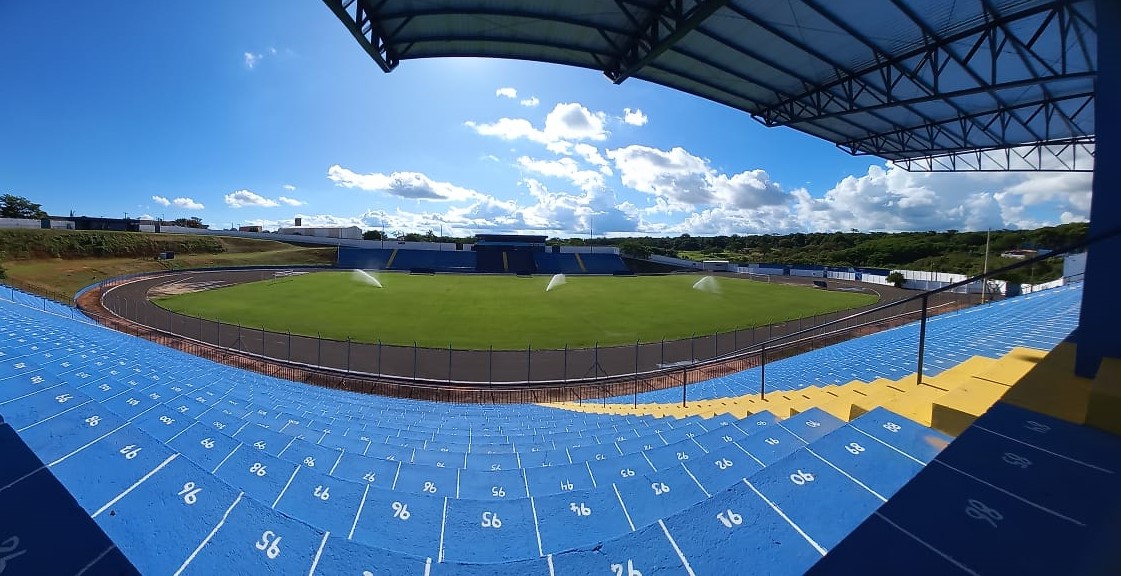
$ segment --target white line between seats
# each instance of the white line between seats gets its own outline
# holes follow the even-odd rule
[[[301,467],[302,466],[296,465],[290,477],[285,485],[272,504],[271,508],[275,509],[276,506],[279,502],[287,490],[294,479]]]
[[[230,453],[224,458],[220,462],[212,471],[211,474],[215,474],[218,470],[242,445],[241,443],[238,443]]]
[[[854,430],[866,436],[895,451],[904,456],[925,467],[927,463],[892,445],[862,430],[856,426],[850,423],[850,427]]]
[[[973,576],[979,576],[979,574],[947,554],[943,552],[894,522],[878,511],[874,511],[873,514],[886,522],[891,526],[935,553],[955,566],[965,572]]]
[[[773,502],[764,495],[757,489],[745,478],[741,479],[748,487],[777,513],[792,527],[812,546],[823,556],[827,553],[827,550],[821,546],[814,540]]]
[[[885,503],[888,500],[880,494],[863,483],[863,482],[849,474],[835,465],[831,462],[815,452],[807,446],[803,448],[808,452],[840,473]]]
[[[125,490],[104,505],[91,515],[91,518],[95,518],[131,492],[172,461],[179,456],[178,452],[172,454],[160,464],[142,477]]]
[[[975,424],[971,427],[982,430],[1001,437],[1010,440],[1055,456],[1105,473],[1114,474],[1114,471],[1104,468],[1058,453],[1046,449],[1018,439],[1000,433],[980,425]]]
[[[358,508],[351,528],[347,538],[348,540],[352,539],[354,533],[361,514],[370,488],[370,484],[368,482],[364,491],[363,496]]]
[[[614,490],[618,500],[621,506],[632,532],[635,531],[635,527],[624,502],[623,501],[616,485],[613,482],[612,486]]]
[[[539,552],[539,556],[543,555],[542,543],[539,528],[535,504],[533,497],[530,497],[531,509],[533,515],[535,530]]]
[[[998,486],[937,459],[932,461],[971,479],[1003,493],[1031,506],[1082,527],[1086,527],[1085,523],[1043,506],[1016,494],[1008,490]]]
[[[308,576],[314,576],[314,573],[320,559],[323,550],[330,534],[328,530],[324,534],[318,549],[314,557],[311,565],[309,571]]]
[[[669,542],[681,561],[689,576],[696,576],[687,559],[678,545],[668,530],[662,519],[659,519],[658,522]]]
[[[439,542],[438,557],[438,562],[442,564],[444,556],[444,538],[446,522],[447,502],[448,498],[444,496],[443,512]]]
[[[245,492],[240,492],[231,505],[225,512],[220,520],[203,540],[176,571],[172,576],[179,576],[193,560],[201,550],[213,537],[222,526],[235,506],[240,502]]]

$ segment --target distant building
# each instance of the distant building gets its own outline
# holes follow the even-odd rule
[[[1040,252],[1036,250],[1024,249],[1014,249],[1016,250],[1011,250],[1001,253],[1001,257],[1013,259],[1024,259],[1036,256]]]
[[[297,235],[326,238],[349,239],[354,239],[358,240],[362,239],[362,229],[356,226],[346,227],[321,227],[299,226],[297,227],[283,227],[278,230],[277,234],[292,235]]]
[[[238,231],[243,232],[248,232],[261,233],[263,230],[262,226],[258,225],[251,225],[249,226],[239,226]]]

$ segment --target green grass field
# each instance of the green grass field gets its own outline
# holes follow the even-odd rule
[[[699,276],[597,277],[568,276],[567,283],[546,293],[550,276],[522,278],[512,276],[379,274],[380,289],[358,280],[353,272],[322,272],[161,298],[156,303],[173,311],[244,326],[314,336],[318,331],[325,338],[405,344],[435,347],[521,349],[529,345],[539,348],[573,347],[656,341],[785,321],[874,303],[877,296],[715,277],[716,291],[709,292],[691,288]]]

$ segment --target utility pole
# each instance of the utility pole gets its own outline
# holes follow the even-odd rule
[[[990,242],[991,229],[987,229],[986,234],[986,240],[983,270],[983,275],[987,274]],[[982,291],[981,304],[985,303],[988,282],[987,278],[982,278]]]

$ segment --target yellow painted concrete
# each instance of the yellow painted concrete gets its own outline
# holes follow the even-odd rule
[[[1006,402],[1030,410],[1043,413],[1081,425],[1086,422],[1092,380],[1074,376],[1075,345],[1070,343],[1062,343],[1048,354],[1020,379],[1002,399]]]
[[[959,435],[979,417],[983,414],[1009,390],[1007,386],[980,378],[972,378],[971,380],[935,399],[932,405],[932,427],[953,436]]]
[[[916,384],[916,374],[907,374],[896,380],[878,378],[870,382],[854,381],[844,384],[768,393],[765,399],[756,394],[689,402],[685,408],[679,403],[661,404],[655,403],[641,404],[561,403],[552,406],[595,413],[634,414],[678,418],[694,415],[708,417],[729,414],[740,418],[766,411],[781,419],[817,407],[847,422],[879,406],[952,435],[958,435],[994,403],[1002,399],[1024,407],[1080,422],[1086,420],[1086,408],[1091,396],[1091,380],[1073,378],[1073,346],[1063,344],[1049,355],[1035,349],[1015,348],[1002,358],[972,357],[934,377],[926,377],[921,385]],[[1093,394],[1096,404],[1094,420],[1100,427],[1121,426],[1121,364],[1121,360],[1104,365],[1094,383]]]

